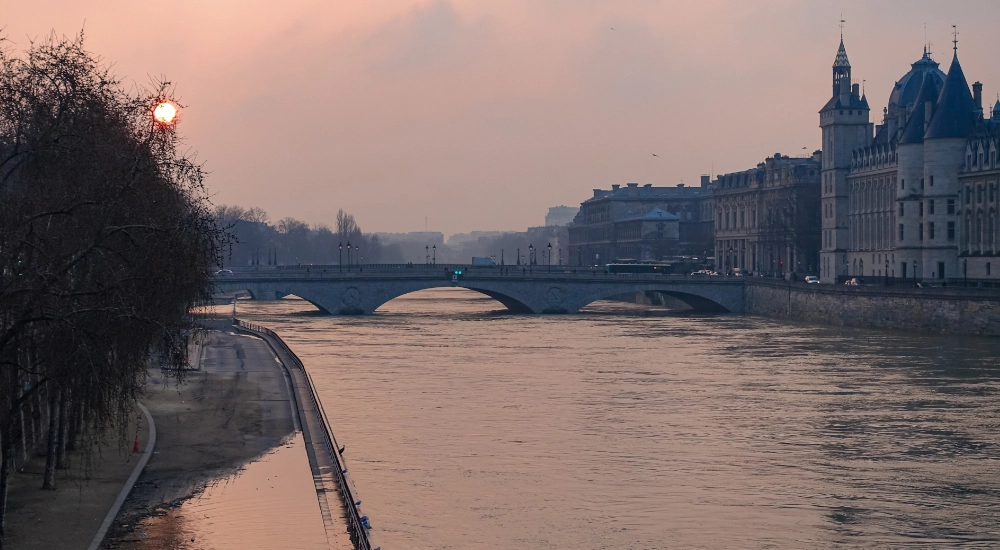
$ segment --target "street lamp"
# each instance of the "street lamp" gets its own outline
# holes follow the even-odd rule
[[[886,286],[888,286],[889,280],[889,262],[888,258],[886,258],[885,263],[885,276]]]
[[[518,246],[517,248],[516,263],[516,265],[521,265],[521,261],[522,257],[520,254],[520,250]]]
[[[425,265],[429,265],[430,263],[430,253],[429,246],[425,246]]]
[[[504,260],[504,250],[502,247],[501,252],[501,266],[503,266],[505,265]]]
[[[338,270],[342,272],[342,256],[343,244],[341,241],[338,245]]]
[[[352,246],[350,242],[348,241],[347,245],[348,253],[348,267],[350,271],[351,261],[351,254]]]
[[[436,264],[436,244],[432,246],[432,261],[435,266]]]
[[[551,243],[548,243],[547,247],[548,255],[547,263],[548,267],[548,271],[551,272],[551,253],[552,247]]]
[[[733,268],[733,249],[731,246],[728,250],[727,263],[727,268],[731,274],[731,272]]]
[[[534,250],[533,244],[529,244],[529,252],[528,259],[529,269],[529,273],[533,270],[531,269],[535,263],[534,258]]]

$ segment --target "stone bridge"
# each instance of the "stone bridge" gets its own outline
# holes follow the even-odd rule
[[[443,287],[459,287],[479,292],[496,300],[515,313],[575,313],[588,304],[615,296],[645,291],[656,291],[676,298],[701,311],[743,313],[745,284],[742,278],[649,274],[609,274],[600,269],[535,266],[416,266],[335,266],[279,267],[240,269],[230,274],[223,272],[215,278],[215,291],[225,293],[247,291],[255,299],[276,299],[289,295],[295,295],[311,303],[323,312],[333,314],[371,314],[391,299],[420,290]],[[462,271],[461,275],[453,277],[454,271]]]

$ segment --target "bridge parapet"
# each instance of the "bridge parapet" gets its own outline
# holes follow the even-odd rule
[[[222,292],[248,291],[256,298],[270,298],[293,294],[310,302],[322,311],[337,314],[369,314],[393,298],[419,290],[442,287],[462,287],[479,292],[498,300],[514,313],[575,313],[591,302],[617,295],[653,290],[674,296],[701,310],[739,312],[743,310],[744,282],[743,277],[697,277],[682,275],[640,274],[609,274],[600,269],[576,268],[549,269],[545,266],[438,266],[416,268],[405,266],[354,266],[356,270],[331,270],[329,266],[297,266],[293,269],[240,270],[215,279],[216,289]],[[461,278],[453,281],[449,273],[457,269],[463,272]]]

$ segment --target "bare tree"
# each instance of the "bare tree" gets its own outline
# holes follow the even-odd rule
[[[208,296],[211,266],[220,261],[219,252],[225,237],[216,224],[202,184],[202,167],[178,152],[178,137],[173,126],[153,122],[152,108],[167,98],[168,83],[129,94],[84,46],[82,34],[73,40],[53,36],[32,46],[23,57],[0,49],[0,385],[0,537],[3,532],[7,479],[17,460],[16,446],[36,443],[20,427],[25,409],[48,401],[47,459],[43,487],[53,489],[63,450],[83,429],[98,433],[114,428],[124,440],[128,419],[145,384],[146,364],[152,355],[174,373],[184,364],[189,307]]]

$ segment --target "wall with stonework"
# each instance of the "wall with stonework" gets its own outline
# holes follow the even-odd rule
[[[805,322],[838,326],[1000,336],[1000,291],[983,289],[890,287],[853,287],[842,285],[809,285],[804,283],[748,278],[745,292],[745,313]]]

